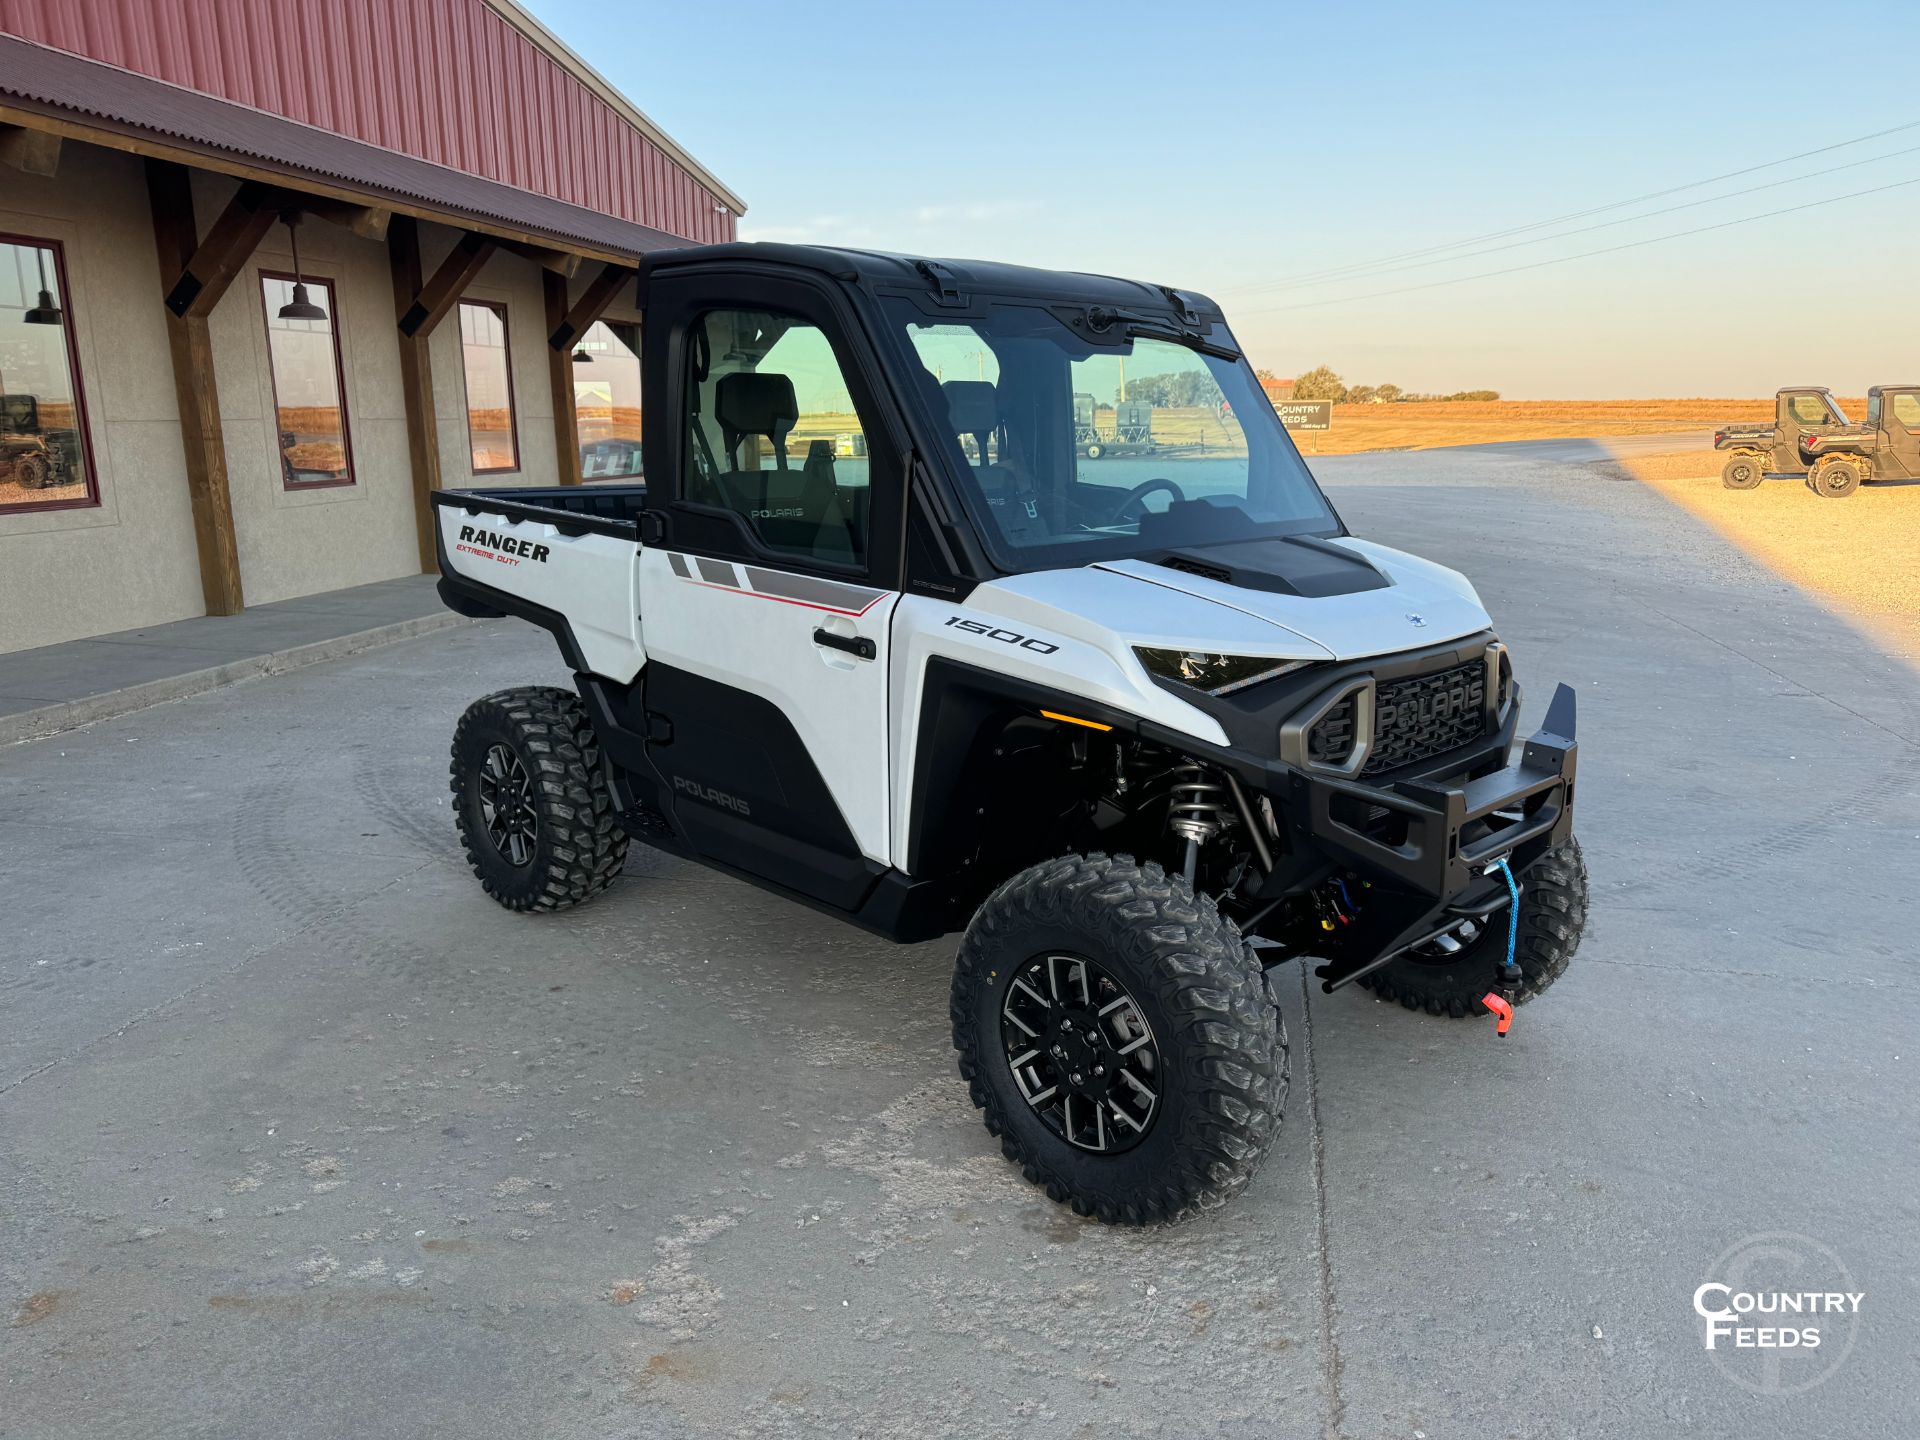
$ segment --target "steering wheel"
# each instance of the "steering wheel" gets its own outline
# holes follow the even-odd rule
[[[1181,488],[1170,480],[1163,477],[1154,477],[1132,488],[1116,508],[1109,523],[1115,524],[1124,522],[1132,511],[1143,502],[1145,498],[1159,490],[1166,490],[1175,502],[1184,502],[1186,498]]]

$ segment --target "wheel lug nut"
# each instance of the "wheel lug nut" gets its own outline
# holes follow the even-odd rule
[[[1077,1085],[1084,1083],[1084,1077],[1077,1072],[1070,1075],[1070,1082]]]
[[[1096,1064],[1093,1068],[1093,1073],[1097,1076],[1104,1075],[1105,1071],[1104,1065]]]

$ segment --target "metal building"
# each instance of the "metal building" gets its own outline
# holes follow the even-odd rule
[[[733,238],[743,203],[514,0],[10,0],[0,14],[0,653],[433,569],[426,494],[470,483],[571,483],[638,473],[641,415],[634,266],[651,249]]]

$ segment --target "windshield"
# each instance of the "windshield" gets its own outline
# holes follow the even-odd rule
[[[1009,304],[991,306],[983,318],[937,319],[904,297],[892,301],[894,317],[925,373],[921,383],[951,472],[997,560],[1009,570],[1032,570],[1272,535],[1341,533],[1341,527],[1244,360],[1205,355],[1176,340],[1143,335],[1120,341],[1126,323],[1114,324],[1115,345],[1090,345],[1045,307]]]

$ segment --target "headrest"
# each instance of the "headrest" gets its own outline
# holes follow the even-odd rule
[[[718,381],[715,399],[715,417],[724,428],[742,435],[783,435],[794,427],[799,415],[793,384],[787,375],[775,373],[736,372],[725,375]]]
[[[942,387],[953,431],[957,434],[978,434],[995,430],[999,419],[996,387],[992,382],[955,380],[944,382]]]

